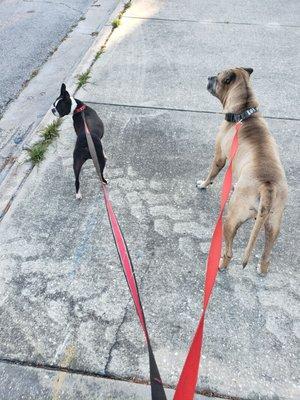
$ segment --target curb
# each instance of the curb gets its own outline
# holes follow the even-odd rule
[[[53,116],[50,108],[36,127],[29,135],[26,139],[26,144],[19,155],[13,160],[10,159],[7,163],[6,167],[0,172],[6,175],[1,184],[0,215],[0,224],[9,209],[19,190],[23,185],[34,167],[28,160],[28,154],[26,148],[30,147],[35,143],[40,140],[40,131],[57,118]],[[122,12],[127,1],[125,0],[121,0],[110,15],[106,23],[102,28],[92,44],[72,73],[70,77],[66,82],[69,92],[75,94],[77,90],[77,76],[91,67],[95,61],[95,55],[110,37],[114,30],[111,23]]]

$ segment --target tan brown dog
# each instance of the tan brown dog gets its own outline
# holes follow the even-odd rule
[[[263,253],[257,269],[259,274],[264,275],[268,272],[271,250],[279,233],[284,208],[287,197],[287,183],[274,138],[272,137],[264,120],[257,109],[258,103],[254,95],[250,82],[251,68],[234,68],[220,73],[216,76],[208,78],[207,90],[221,101],[225,115],[225,120],[222,124],[217,135],[214,158],[208,175],[205,181],[198,181],[197,185],[200,189],[204,189],[211,184],[225,164],[228,158],[234,133],[234,124],[240,120],[244,121],[238,133],[239,147],[233,163],[234,189],[229,202],[226,216],[224,220],[224,231],[225,247],[220,268],[226,268],[232,257],[232,245],[234,237],[239,227],[247,220],[251,218],[256,219],[243,258],[242,265],[246,266],[260,230],[264,225],[265,233],[265,244]]]

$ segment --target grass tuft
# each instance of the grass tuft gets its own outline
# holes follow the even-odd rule
[[[90,73],[90,69],[87,70],[87,71],[77,76],[78,79],[77,84],[77,89],[79,89],[88,83],[89,80],[91,76]]]
[[[94,58],[94,61],[98,60],[103,53],[104,53],[106,49],[105,45],[104,45],[102,46],[101,46],[100,50],[97,52]]]
[[[124,4],[123,10],[119,13],[119,14],[117,18],[112,21],[112,23],[111,23],[114,29],[118,27],[121,23],[121,19],[123,15],[126,11],[131,5],[131,0],[130,0],[128,1]]]
[[[52,142],[59,134],[59,128],[61,124],[61,120],[59,118],[51,123],[46,127],[42,130],[41,135],[43,138],[45,142]]]
[[[103,52],[99,51],[95,54],[94,61],[95,61],[99,59],[102,53]]]
[[[38,75],[39,70],[38,69],[34,69],[36,70],[33,70],[29,79],[30,80],[34,78],[34,77]]]
[[[121,20],[119,16],[118,18],[117,18],[112,21],[112,25],[114,29],[118,27],[119,27],[120,23],[121,25]]]
[[[38,164],[44,159],[46,151],[49,146],[53,141],[59,134],[59,128],[61,124],[61,119],[59,119],[54,121],[48,125],[42,130],[41,134],[42,140],[34,144],[31,148],[27,150],[31,161],[34,166]]]
[[[28,148],[28,153],[31,161],[34,166],[38,164],[44,159],[45,153],[48,147],[46,142],[42,141],[35,143],[29,150]]]

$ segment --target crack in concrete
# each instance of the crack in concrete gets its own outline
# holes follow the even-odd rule
[[[114,349],[117,345],[119,340],[118,337],[122,327],[125,322],[128,310],[129,302],[130,304],[131,298],[127,303],[122,320],[121,321],[117,328],[115,335],[115,338],[113,343],[109,350],[108,354],[107,361],[104,368],[104,376],[109,376],[108,369],[109,371],[109,366],[111,362],[112,358],[112,353]]]
[[[105,375],[109,375],[108,370],[109,372],[109,366],[111,362],[112,358],[112,355],[113,351],[118,344],[118,337],[122,327],[125,323],[128,311],[128,309],[130,302],[133,302],[131,297],[126,305],[124,314],[122,319],[116,331],[115,338],[114,342],[111,347],[108,354],[108,357],[104,370]],[[148,266],[141,277],[140,282],[138,286],[138,291],[141,292],[141,289],[143,285],[144,280],[148,273],[150,269],[154,254],[151,251],[150,256],[151,258],[148,264]],[[151,233],[150,224],[148,227],[147,233],[148,239],[150,236],[150,231]],[[150,215],[148,208],[147,210],[148,218]],[[146,321],[146,325],[147,325],[147,321]],[[133,303],[132,306],[134,307]],[[127,122],[126,125],[127,127]],[[143,304],[142,307],[143,309]],[[141,333],[142,335],[142,330]]]
[[[195,23],[207,25],[221,24],[222,25],[234,25],[257,26],[262,26],[270,28],[274,27],[278,27],[299,28],[300,26],[300,25],[283,24],[275,23],[267,23],[269,24],[263,23],[247,22],[225,21],[211,21],[207,20],[207,21],[203,20],[183,19],[162,18],[156,17],[149,17],[129,16],[124,16],[124,18],[132,19],[149,20],[168,22],[182,22]]]
[[[28,367],[35,368],[40,370],[62,372],[77,375],[98,378],[106,379],[112,381],[127,382],[142,385],[149,385],[149,381],[136,380],[133,382],[131,377],[125,377],[113,375],[104,375],[104,374],[67,367],[57,366],[49,364],[41,364],[31,361],[27,361],[15,359],[4,358],[0,358],[0,363],[8,364],[13,365],[17,365],[25,368]],[[222,399],[227,400],[247,400],[249,399],[238,397],[233,397],[222,394],[204,390],[200,390],[195,392],[195,394],[203,395],[203,396]],[[175,385],[165,385],[163,386],[175,390]]]

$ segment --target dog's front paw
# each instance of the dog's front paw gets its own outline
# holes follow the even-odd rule
[[[79,190],[76,194],[76,199],[81,200],[82,199],[82,195],[80,191]]]
[[[227,270],[227,266],[224,265],[224,257],[221,257],[219,263],[218,271],[219,270],[221,272],[226,272]]]
[[[198,180],[200,181],[197,181],[196,186],[197,188],[202,190],[207,188],[206,181],[202,180]]]

